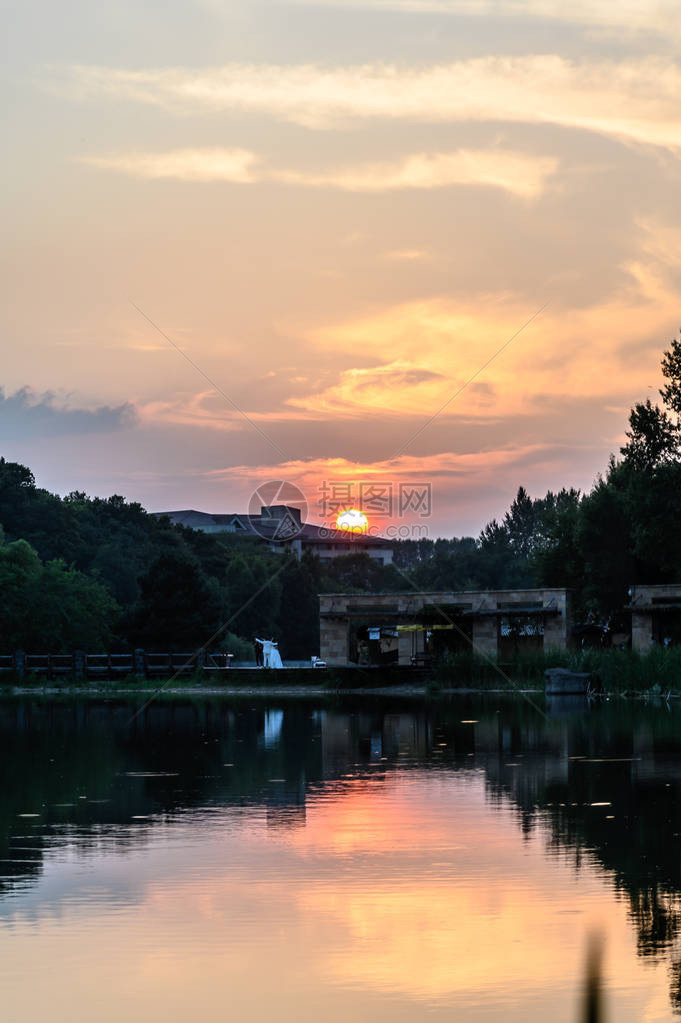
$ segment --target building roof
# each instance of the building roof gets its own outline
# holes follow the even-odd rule
[[[210,526],[229,525],[235,517],[242,519],[249,519],[247,515],[214,514],[202,512],[192,509],[179,510],[158,512],[152,513],[158,518],[168,516],[174,524],[187,526],[191,528],[200,529]]]
[[[338,543],[344,543],[351,545],[355,543],[363,545],[379,547],[391,547],[391,541],[383,537],[347,530],[336,529],[305,523],[301,528],[299,535],[303,541]]]
[[[568,587],[543,587],[512,589],[447,590],[430,591],[408,590],[394,591],[390,590],[374,591],[370,593],[327,592],[318,594],[320,597],[331,598],[340,598],[353,600],[364,599],[370,600],[374,598],[383,596],[390,597],[406,597],[410,598],[419,597],[460,597],[468,595],[478,596],[515,594],[554,593],[572,593]]]
[[[305,544],[340,544],[379,547],[392,547],[391,541],[383,537],[348,530],[334,529],[309,523],[298,524],[299,520],[291,523],[290,536],[282,530],[282,519],[267,515],[254,515],[243,513],[222,513],[216,514],[203,512],[191,509],[153,513],[158,517],[168,516],[173,523],[199,530],[217,531],[222,527],[227,531],[238,522],[235,532],[277,542],[299,539]]]

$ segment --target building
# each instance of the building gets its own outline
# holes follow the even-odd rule
[[[376,665],[392,663],[403,665],[426,663],[446,650],[473,649],[484,655],[495,657],[523,648],[565,649],[569,645],[572,629],[572,604],[570,592],[564,589],[531,589],[514,591],[408,592],[385,594],[320,594],[320,656],[328,665],[372,664]]]
[[[631,640],[633,649],[641,651],[648,649],[652,645],[676,645],[681,643],[681,584],[662,584],[658,585],[633,585],[629,591],[630,603],[626,609],[631,612],[632,618]]]
[[[282,505],[261,506],[260,515],[241,513],[211,514],[191,509],[156,513],[157,517],[166,516],[175,524],[214,534],[229,533],[258,538],[271,550],[279,553],[289,549],[299,558],[306,550],[318,556],[322,562],[327,562],[336,557],[353,553],[365,553],[381,564],[392,563],[393,551],[391,542],[383,537],[314,525],[302,522],[300,509],[294,506]]]

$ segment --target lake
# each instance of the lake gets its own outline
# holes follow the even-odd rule
[[[148,706],[122,699],[9,698],[0,701],[0,972],[4,1023],[35,1021],[291,1021],[335,1023],[430,1020],[575,1023],[579,1016],[588,935],[603,936],[606,1017],[613,1023],[671,1020],[681,1011],[681,707],[621,700],[596,705],[490,695],[419,701],[350,698],[326,702],[164,698]]]

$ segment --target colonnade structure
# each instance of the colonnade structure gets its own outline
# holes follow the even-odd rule
[[[424,664],[443,652],[471,648],[480,654],[495,658],[520,647],[564,649],[569,645],[572,629],[572,603],[570,590],[556,588],[522,590],[409,592],[372,594],[320,593],[320,656],[329,666],[386,664],[413,665]]]
[[[644,651],[654,645],[681,645],[681,584],[633,585],[629,591],[630,603],[624,610],[631,612],[632,619],[631,630],[631,644],[633,650]]]

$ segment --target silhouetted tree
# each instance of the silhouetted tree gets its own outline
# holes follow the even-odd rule
[[[171,651],[191,651],[205,644],[221,624],[220,603],[218,594],[208,583],[195,562],[175,553],[165,553],[158,557],[140,579],[140,596],[131,614],[127,631],[132,644]]]
[[[282,655],[286,658],[303,659],[319,653],[318,560],[306,554],[300,561],[291,556],[287,556],[287,564],[281,576],[281,593],[277,629]]]
[[[620,449],[626,463],[636,471],[652,470],[662,465],[671,463],[678,458],[680,437],[678,425],[664,410],[647,399],[645,403],[636,404],[630,414],[629,420],[630,428],[626,433],[628,443]]]
[[[57,652],[68,651],[84,646],[95,650],[107,647],[111,639],[119,609],[106,589],[95,581],[58,560],[43,564],[35,550],[24,539],[0,545],[0,650],[9,652],[16,649]]]

